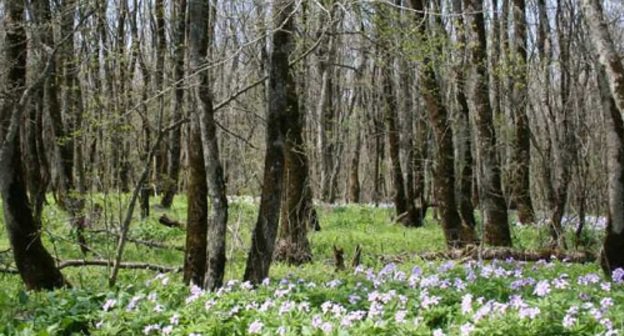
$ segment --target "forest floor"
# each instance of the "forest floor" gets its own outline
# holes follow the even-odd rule
[[[429,213],[424,228],[410,229],[392,223],[393,208],[360,205],[336,206],[318,205],[322,230],[309,235],[314,259],[312,263],[299,267],[276,263],[272,266],[270,279],[256,289],[240,282],[257,209],[255,201],[236,197],[231,203],[227,242],[226,286],[214,294],[183,285],[179,273],[158,274],[149,270],[121,270],[117,288],[107,286],[108,267],[81,266],[62,269],[74,288],[40,293],[26,292],[17,275],[0,272],[0,335],[68,335],[72,334],[117,335],[147,334],[160,335],[471,335],[614,335],[624,331],[624,284],[618,278],[611,282],[603,277],[597,264],[550,260],[526,262],[509,259],[482,261],[469,259],[429,261],[417,256],[423,253],[444,251],[444,238],[439,227]],[[129,236],[134,240],[159,244],[169,248],[156,247],[132,242],[128,244],[123,260],[177,268],[183,264],[184,229],[164,226],[157,221],[162,214],[185,223],[186,201],[179,196],[170,211],[154,207],[148,219],[133,221]],[[121,221],[124,196],[93,196],[103,209],[98,217],[88,212],[87,240],[92,251],[86,259],[108,260],[114,253],[116,238],[109,229]],[[51,204],[44,212],[44,240],[49,250],[60,260],[84,260],[66,215]],[[547,227],[512,225],[514,247],[519,250],[540,250],[549,244]],[[603,229],[599,223],[588,226],[583,237],[583,250],[597,253]],[[0,269],[13,268],[4,227],[0,234]],[[348,269],[335,271],[332,251],[333,245],[344,249]],[[354,268],[349,265],[357,244],[362,247],[361,266]],[[574,225],[568,225],[566,234],[570,246],[574,246]]]

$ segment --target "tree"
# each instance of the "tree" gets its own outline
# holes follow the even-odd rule
[[[19,129],[23,127],[20,123],[26,100],[32,90],[32,85],[40,85],[41,78],[26,88],[27,66],[27,38],[24,26],[24,5],[22,1],[10,1],[5,3],[5,14],[6,34],[4,46],[7,80],[6,87],[8,94],[0,107],[0,192],[3,201],[4,215],[4,221],[7,229],[17,268],[27,288],[35,290],[59,288],[67,284],[63,276],[56,266],[54,260],[44,247],[40,235],[39,226],[32,214],[26,190],[21,159]],[[50,69],[49,59],[44,74]]]
[[[511,105],[515,132],[513,140],[511,159],[511,177],[510,186],[512,198],[518,208],[518,218],[521,223],[526,224],[534,222],[534,213],[530,191],[530,171],[531,151],[529,122],[527,112],[528,89],[527,74],[528,70],[527,55],[527,32],[525,0],[513,0],[514,39],[515,47],[513,60],[516,64],[513,74],[513,80],[511,98]]]
[[[421,87],[421,93],[424,98],[430,124],[433,129],[437,150],[435,155],[434,172],[434,192],[441,216],[441,222],[448,247],[460,246],[467,241],[471,241],[475,238],[464,237],[455,197],[455,173],[453,135],[448,111],[442,100],[441,89],[437,83],[435,71],[429,51],[425,51],[419,69],[419,76]],[[411,0],[412,6],[416,11],[416,21],[418,25],[418,35],[424,45],[439,50],[428,38],[428,31],[424,14],[426,5],[420,0]]]
[[[458,45],[458,58],[454,67],[455,81],[457,83],[455,88],[456,92],[455,96],[458,105],[456,110],[457,130],[456,136],[457,140],[456,147],[458,152],[456,161],[459,167],[458,174],[458,198],[457,200],[459,212],[462,222],[462,228],[468,229],[467,235],[469,236],[471,230],[474,237],[475,233],[473,229],[477,226],[474,214],[474,205],[472,201],[472,197],[474,170],[473,168],[474,160],[472,152],[473,136],[470,123],[470,113],[465,85],[465,73],[464,68],[466,64],[466,28],[462,13],[462,4],[461,0],[453,0],[453,14],[456,15],[454,23],[456,38]]]
[[[616,50],[615,44],[608,29],[601,4],[599,0],[583,0],[582,2],[585,19],[590,29],[593,43],[599,56],[599,61],[604,67],[604,71],[598,71],[599,85],[602,78],[606,77],[610,91],[610,98],[606,93],[604,81],[601,90],[602,99],[605,112],[610,117],[608,138],[609,152],[608,158],[609,176],[609,211],[607,231],[601,255],[601,264],[604,271],[609,275],[617,268],[624,267],[624,220],[624,175],[624,123],[623,119],[624,109],[624,66]]]
[[[174,84],[175,86],[172,105],[172,118],[174,122],[182,119],[184,114],[183,109],[184,90],[183,86],[185,51],[186,49],[184,45],[186,26],[186,0],[180,0],[173,3],[175,14],[175,31],[173,44],[175,61],[174,66]],[[180,162],[181,146],[181,127],[177,127],[170,132],[169,143],[169,152],[167,172],[167,180],[165,186],[165,190],[161,200],[161,205],[166,208],[171,207],[177,188],[181,166]]]
[[[394,75],[394,66],[395,60],[390,51],[393,47],[385,40],[389,40],[387,29],[391,27],[388,21],[389,17],[381,17],[379,20],[380,23],[378,28],[380,41],[379,44],[379,56],[386,61],[381,64],[382,100],[382,106],[391,166],[391,174],[394,188],[393,197],[397,221],[408,227],[417,227],[422,226],[421,219],[414,205],[413,199],[408,199],[406,189],[400,157],[400,131],[398,125],[398,109],[397,96],[395,92]],[[379,6],[380,15],[388,16],[389,12],[383,10],[383,6]]]
[[[289,68],[289,57],[294,49],[293,32],[293,22],[294,0],[279,0],[274,2],[273,10],[275,31],[273,37],[269,66],[268,106],[266,124],[266,146],[264,174],[259,214],[252,236],[252,242],[245,269],[244,280],[257,285],[267,277],[272,259],[278,225],[280,205],[283,185],[284,159],[284,146],[287,120],[292,117],[292,112],[289,108],[289,99],[288,94],[294,92],[295,88],[288,87],[296,82],[288,77],[293,76]]]
[[[199,118],[201,139],[207,186],[212,208],[212,217],[208,219],[208,242],[206,256],[206,276],[204,280],[204,287],[213,290],[222,286],[225,267],[225,245],[228,210],[223,170],[220,160],[218,143],[212,98],[210,70],[201,68],[205,67],[204,60],[208,56],[213,44],[214,36],[215,7],[209,2],[198,0],[191,0],[189,4],[189,65],[194,72],[198,72],[192,83],[193,92],[198,109],[197,114]]]
[[[208,191],[199,124],[199,116],[194,112],[191,116],[190,129],[187,137],[187,141],[189,150],[188,166],[189,172],[187,192],[187,216],[186,239],[185,256],[183,274],[185,283],[192,283],[199,286],[203,286],[206,272],[207,223],[208,217],[207,206]]]
[[[471,72],[471,108],[472,116],[476,126],[476,146],[479,160],[480,170],[479,178],[480,184],[480,204],[484,213],[485,243],[493,245],[511,246],[511,238],[507,215],[506,203],[502,193],[501,180],[501,170],[496,150],[496,136],[493,121],[492,109],[488,95],[489,90],[487,56],[487,45],[482,0],[464,0],[467,17],[469,37],[476,39],[474,43],[469,44],[472,67]]]

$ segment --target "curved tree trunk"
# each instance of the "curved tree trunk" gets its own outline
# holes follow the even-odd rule
[[[288,94],[296,88],[288,88],[289,82],[291,86],[295,82],[289,78],[292,74],[289,69],[289,57],[294,49],[293,32],[293,20],[294,0],[278,0],[273,3],[274,27],[282,27],[273,33],[272,52],[270,56],[268,97],[269,101],[266,129],[266,148],[264,174],[259,214],[255,228],[252,234],[252,242],[247,261],[243,279],[257,285],[268,276],[273,254],[278,225],[283,183],[284,159],[285,125],[290,115]]]
[[[10,1],[5,3],[5,19],[6,34],[4,46],[7,78],[7,95],[0,109],[0,192],[3,201],[4,215],[4,221],[7,229],[17,268],[27,288],[35,290],[61,287],[67,284],[56,266],[52,257],[47,251],[43,245],[40,237],[39,226],[34,220],[26,192],[26,185],[24,179],[21,159],[19,134],[21,115],[24,108],[26,78],[27,38],[23,25],[24,7],[22,1]]]
[[[472,98],[472,113],[477,129],[477,142],[476,146],[481,168],[480,180],[480,204],[484,213],[485,244],[501,246],[508,246],[512,245],[505,200],[503,196],[501,184],[501,169],[496,150],[496,137],[493,120],[492,109],[488,95],[489,90],[487,56],[487,45],[482,0],[464,0],[466,12],[470,13],[467,17],[469,18],[468,31],[471,37],[476,39],[476,43],[471,44],[469,48],[472,62],[471,94]]]

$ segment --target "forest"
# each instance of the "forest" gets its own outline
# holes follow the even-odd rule
[[[0,335],[624,335],[624,2],[611,0],[0,0],[0,320]]]

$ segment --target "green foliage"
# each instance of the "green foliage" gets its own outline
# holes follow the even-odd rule
[[[281,331],[288,335],[324,335],[323,328],[331,335],[431,335],[435,329],[448,335],[461,335],[461,328],[472,328],[470,335],[591,335],[607,331],[605,319],[619,330],[624,322],[622,285],[606,282],[600,277],[598,265],[578,265],[559,262],[522,263],[510,261],[461,264],[423,261],[412,256],[419,252],[442,250],[445,245],[441,230],[429,213],[423,228],[411,229],[392,223],[393,210],[361,205],[317,206],[323,231],[309,233],[315,261],[297,268],[278,263],[272,267],[270,282],[255,289],[236,281],[242,277],[251,231],[257,217],[257,206],[248,199],[241,198],[231,202],[228,242],[227,286],[216,293],[201,292],[183,285],[179,274],[157,275],[151,271],[121,270],[118,288],[108,288],[106,280],[108,269],[104,267],[66,268],[63,272],[74,288],[40,293],[26,292],[16,275],[0,274],[0,335],[68,335],[86,333],[97,335],[143,334],[153,328],[152,334],[166,334],[171,327],[171,335],[245,335],[259,327],[259,334],[274,335]],[[186,206],[184,197],[177,197],[171,210],[155,209],[147,220],[134,220],[129,237],[157,242],[170,246],[184,246],[185,230],[166,227],[156,222],[161,213],[185,222]],[[96,202],[106,207],[105,214],[94,220],[87,232],[87,241],[105,259],[113,255],[116,237],[92,231],[119,225],[119,213],[128,197],[96,195],[86,211],[87,216]],[[43,237],[47,247],[61,259],[82,258],[65,214],[52,204],[45,209]],[[182,265],[183,255],[181,251],[150,248],[139,244],[129,243],[123,260],[175,266]],[[541,248],[547,243],[548,228],[513,226],[514,244],[523,248]],[[358,244],[363,247],[363,268],[335,273],[331,248],[334,244],[345,249],[345,257],[348,262]],[[382,256],[401,256],[405,263],[386,265],[380,261]],[[572,307],[579,307],[572,324],[564,327],[562,321]],[[597,243],[600,235],[590,228],[585,235],[587,241]],[[548,281],[548,294],[535,294],[540,281]],[[469,293],[472,299],[471,312],[464,312],[462,303]],[[604,311],[601,305],[606,297],[614,303]],[[0,235],[0,247],[8,245],[4,230]],[[519,296],[525,306],[514,308],[513,303]],[[533,318],[526,317],[531,311],[525,309],[539,309]],[[479,318],[479,309],[492,311]],[[343,326],[348,315],[355,319]],[[501,304],[506,306],[505,312],[497,312]],[[380,311],[376,313],[374,303],[380,303]],[[572,229],[566,233],[572,239]],[[357,318],[359,310],[364,317]],[[595,317],[597,311],[603,316]]]

